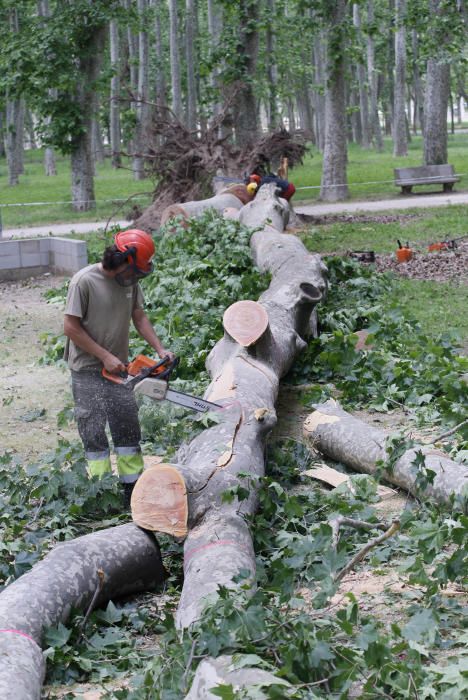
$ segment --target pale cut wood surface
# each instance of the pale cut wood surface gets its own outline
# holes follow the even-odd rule
[[[351,479],[350,475],[345,474],[334,469],[326,465],[321,465],[305,471],[301,473],[323,482],[335,488],[344,483],[351,484]],[[377,487],[377,493],[381,499],[389,498],[395,495],[396,491],[388,487],[379,484]]]
[[[144,471],[138,480],[133,491],[131,499],[131,506],[132,518],[136,525],[150,531],[165,533],[178,537],[185,537],[187,533],[188,505],[187,500],[187,489],[183,478],[179,471],[171,465],[160,463]]]
[[[243,347],[249,347],[262,337],[268,327],[269,322],[268,315],[265,309],[257,302],[249,300],[243,300],[233,303],[225,312],[223,318],[223,326],[226,332],[238,343]]]

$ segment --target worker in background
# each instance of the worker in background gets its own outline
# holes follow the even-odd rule
[[[153,267],[152,258],[156,249],[152,238],[147,232],[134,229],[120,232],[115,236],[114,244],[105,249],[101,262],[89,265],[74,275],[69,286],[64,319],[64,331],[67,338],[65,358],[71,371],[75,413],[79,433],[83,443],[90,476],[100,478],[111,472],[110,451],[105,429],[108,424],[117,458],[117,468],[123,491],[125,508],[129,506],[132,490],[144,466],[140,446],[141,434],[136,401],[132,391],[103,377],[101,373],[103,368],[114,375],[124,372],[128,362],[130,321],[140,335],[161,358],[168,356],[173,359],[175,355],[164,348],[143,309],[143,294],[138,281],[152,273]]]
[[[295,186],[287,180],[280,177],[272,173],[265,175],[260,175],[253,172],[246,180],[247,190],[250,184],[256,183],[258,189],[265,184],[275,183],[280,190],[280,194],[279,196],[289,201],[294,194],[296,190]]]

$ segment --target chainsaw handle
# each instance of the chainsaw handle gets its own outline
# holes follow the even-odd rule
[[[169,356],[165,356],[158,365],[157,367],[161,366],[166,365],[162,371],[156,371],[157,377],[161,379],[165,379],[169,377],[173,370],[179,365],[180,359],[179,357],[175,357],[172,361],[169,360]]]
[[[115,374],[108,372],[104,367],[101,372],[102,376],[106,379],[109,380],[114,383],[118,384],[122,384],[125,379],[127,378],[128,374],[126,371],[119,372],[118,374]]]

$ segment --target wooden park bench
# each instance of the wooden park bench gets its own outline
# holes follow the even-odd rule
[[[402,188],[402,194],[410,194],[413,186],[420,185],[442,184],[444,193],[452,191],[453,184],[461,179],[459,176],[455,175],[453,166],[448,164],[440,165],[427,165],[418,167],[394,168],[395,185]]]

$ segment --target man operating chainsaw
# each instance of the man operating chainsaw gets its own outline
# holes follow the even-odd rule
[[[117,458],[117,468],[124,494],[124,503],[127,508],[134,485],[143,470],[143,460],[140,447],[141,434],[137,407],[133,392],[121,385],[108,380],[102,374],[103,369],[112,375],[124,373],[128,362],[130,321],[132,321],[139,335],[162,357],[174,358],[174,354],[164,348],[143,309],[143,294],[138,281],[152,273],[153,267],[152,259],[155,249],[152,237],[144,231],[134,229],[117,233],[113,245],[105,249],[101,262],[87,266],[74,275],[70,283],[64,316],[64,331],[67,338],[65,357],[71,371],[75,413],[79,433],[83,443],[90,476],[101,478],[111,471],[109,443],[106,434],[106,424],[108,424]]]

